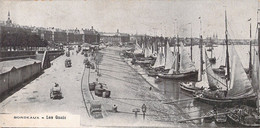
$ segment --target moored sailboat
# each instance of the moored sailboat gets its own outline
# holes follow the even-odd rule
[[[196,91],[201,90],[205,89],[203,88],[207,86],[208,86],[206,73],[203,70],[203,49],[202,42],[202,38],[201,36],[200,43],[200,68],[198,74],[198,82],[194,83],[195,82],[180,82],[180,88],[188,92],[193,93]]]
[[[259,86],[259,81],[260,83],[259,74],[259,61],[258,56],[255,55],[255,56],[252,73],[252,84],[254,88],[255,93],[257,96],[256,104],[256,108],[252,107],[247,105],[237,106],[233,108],[229,109],[230,112],[227,116],[229,120],[230,121],[240,126],[249,127],[260,127],[260,118],[259,107],[260,109],[259,102],[259,93],[260,95]]]
[[[197,80],[198,72],[195,67],[195,64],[189,59],[189,55],[185,48],[184,47],[183,43],[181,43],[181,54],[179,54],[179,50],[176,54],[176,57],[171,68],[168,73],[160,73],[157,75],[161,78],[172,79],[192,79],[192,78]]]
[[[135,50],[133,54],[134,54],[134,56],[132,60],[132,64],[148,65],[152,63],[153,62],[153,58],[151,57],[152,55],[152,51],[150,47],[149,47],[147,42],[145,41],[147,40],[145,36],[144,42],[142,42],[142,48],[137,41],[136,39],[136,41]]]
[[[212,104],[218,104],[216,105],[223,104],[236,104],[246,102],[249,100],[255,100],[256,96],[253,90],[253,88],[245,72],[241,62],[236,51],[232,45],[231,46],[231,59],[229,60],[228,39],[227,38],[227,22],[225,19],[226,27],[226,34],[225,32],[226,40],[226,56],[227,76],[225,80],[225,82],[221,82],[221,79],[217,76],[213,76],[213,71],[208,68],[208,74],[209,86],[216,86],[217,88],[215,89],[205,90],[201,92],[194,95],[196,99]],[[222,89],[221,89],[216,85],[222,85],[222,87],[226,87],[226,90]],[[230,61],[232,66],[231,67],[231,73],[230,70],[229,62]]]
[[[259,54],[258,52],[258,55],[256,51],[253,52],[253,65],[251,62],[252,53],[251,49],[251,45],[252,41],[250,41],[250,53],[249,70],[250,68],[249,77],[251,78],[251,82],[257,99],[255,103],[256,108],[253,106],[246,105],[238,106],[234,108],[229,109],[231,113],[227,114],[228,119],[233,123],[234,123],[240,126],[247,127],[260,127],[260,106],[259,102],[260,94],[260,73],[259,58]],[[250,24],[250,40],[251,38],[251,22]],[[258,38],[259,41],[260,37],[260,35]],[[258,51],[259,51],[260,47],[257,48],[259,48]],[[259,31],[259,28],[258,29]],[[259,45],[259,42],[258,43]]]
[[[167,72],[170,68],[171,67],[174,60],[174,54],[171,52],[170,47],[168,41],[166,43],[166,48],[163,49],[161,46],[161,49],[160,49],[155,62],[153,66],[152,65],[152,69],[148,71],[148,76],[157,76],[159,72]],[[164,55],[163,51],[166,51]]]

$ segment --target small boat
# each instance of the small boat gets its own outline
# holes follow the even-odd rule
[[[224,110],[226,109],[218,109],[216,115],[214,116],[216,124],[217,123],[226,123],[227,121],[227,114],[217,114],[219,113],[223,113],[228,112]]]
[[[227,116],[225,115],[216,115],[215,120],[217,123],[226,123],[227,121]]]
[[[227,121],[227,115],[224,113],[227,111],[221,111],[225,109],[218,109],[216,110],[212,110],[207,113],[204,118],[204,121],[208,123],[213,122],[211,121],[215,121],[217,123],[226,123]]]
[[[207,113],[206,114],[204,118],[203,117],[204,120],[203,121],[207,123],[211,123],[214,119],[214,116],[215,112],[216,111],[212,110]]]
[[[171,74],[164,73],[160,73],[157,75],[161,78],[170,79],[196,79],[198,74],[198,71],[191,71],[193,72],[183,73],[178,73],[178,72]]]
[[[238,126],[247,127],[257,127],[259,128],[260,126],[260,118],[259,114],[257,114],[258,112],[254,109],[256,108],[251,108],[247,106],[242,106],[233,108],[230,109],[231,113],[227,114],[228,121]]]

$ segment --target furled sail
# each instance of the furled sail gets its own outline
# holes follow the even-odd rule
[[[177,63],[177,59],[176,54],[174,54],[171,67],[169,71],[168,70],[168,74],[172,74],[177,71],[177,66],[176,68]]]
[[[153,67],[154,68],[160,67],[165,65],[165,60],[164,55],[161,51],[160,49],[156,59],[155,63]]]
[[[206,67],[206,72],[208,83],[208,84],[211,89],[222,88],[226,86],[226,81],[219,76],[213,72],[212,68],[213,68],[211,63],[209,62],[209,58],[206,51],[205,52],[205,59],[206,57],[205,61]]]
[[[175,59],[173,54],[170,49],[169,43],[167,41],[166,52],[167,52],[166,55],[165,69],[171,69],[172,65],[173,67],[174,59]]]
[[[195,64],[191,61],[188,53],[186,49],[184,49],[184,46],[182,42],[181,43],[181,49],[180,64],[180,73],[186,73],[194,71],[196,71]]]
[[[231,55],[231,75],[230,86],[229,84],[227,96],[230,98],[242,98],[250,96],[253,96],[255,94],[253,90],[253,88],[245,72],[239,57],[233,45],[231,45],[232,50]]]
[[[141,54],[142,53],[142,49],[140,45],[138,43],[136,39],[136,42],[135,47],[134,54]]]
[[[152,47],[150,46],[147,47],[148,51],[148,55],[150,56],[154,56],[153,55]]]
[[[144,49],[145,57],[149,57],[153,55],[151,46],[149,44],[151,43],[147,42],[149,43],[146,43],[146,47]]]

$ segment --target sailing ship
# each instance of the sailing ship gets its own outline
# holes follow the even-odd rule
[[[172,63],[171,69],[166,73],[160,73],[157,75],[161,78],[172,79],[185,79],[183,78],[192,79],[197,79],[198,73],[198,71],[196,70],[194,62],[193,62],[189,59],[189,55],[186,49],[184,49],[184,46],[182,42],[181,43],[181,53],[179,53],[179,49],[176,53]]]
[[[215,89],[204,90],[200,92],[198,92],[194,95],[196,99],[207,103],[220,105],[221,104],[226,104],[249,103],[246,101],[254,101],[256,97],[255,92],[254,94],[253,88],[245,72],[241,62],[235,49],[233,45],[231,45],[231,58],[229,61],[229,56],[227,30],[227,24],[226,11],[225,14],[226,31],[225,34],[226,38],[225,43],[226,41],[226,56],[227,76],[224,83],[223,81],[222,83],[223,79],[216,75],[215,76],[211,66],[207,67],[207,73],[209,84],[210,87],[214,87]],[[231,62],[231,73],[230,70],[229,63]],[[206,59],[208,59],[207,54],[206,52]],[[220,88],[223,88],[226,87],[226,90]],[[218,86],[221,85],[222,87]]]
[[[148,65],[152,62],[152,58],[150,57],[152,54],[152,52],[150,48],[144,45],[144,41],[142,44],[142,48],[137,41],[136,39],[136,43],[135,48],[133,55],[134,53],[134,56],[132,60],[132,64]]]
[[[260,74],[259,57],[259,53],[257,54],[254,50],[253,59],[254,57],[253,64],[251,62],[251,53],[252,53],[251,49],[252,41],[250,41],[250,54],[249,66],[249,70],[251,70],[249,76],[251,78],[251,82],[256,96],[257,98],[256,103],[255,101],[256,108],[248,105],[244,105],[229,109],[231,113],[227,114],[228,119],[233,123],[240,125],[238,126],[251,127],[260,127],[260,106],[259,102],[260,94],[260,87],[259,89],[260,83]],[[251,23],[250,25],[250,39],[251,37]],[[259,42],[258,43],[259,45]]]
[[[152,77],[158,76],[158,73],[161,72],[168,72],[172,65],[175,57],[174,56],[174,55],[170,49],[170,46],[168,41],[166,42],[166,46],[163,50],[163,47],[160,47],[160,49],[154,64],[152,67],[153,68],[148,71],[148,76],[154,76]]]
[[[259,100],[259,93],[260,95],[259,84],[260,81],[259,76],[260,76],[259,73],[259,58],[255,53],[254,55],[254,60],[252,72],[252,84],[254,88],[254,91],[257,96],[256,104],[256,108],[247,105],[237,106],[233,108],[229,109],[231,113],[227,114],[228,120],[240,126],[249,127],[260,127],[260,115],[259,111],[260,107]]]
[[[200,68],[198,74],[198,82],[194,83],[195,82],[180,82],[180,88],[188,92],[193,93],[196,91],[201,90],[205,89],[203,88],[207,86],[208,86],[206,73],[203,70],[203,49],[202,42],[202,38],[201,36],[200,45]]]

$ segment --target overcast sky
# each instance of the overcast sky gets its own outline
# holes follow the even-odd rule
[[[99,31],[114,32],[118,29],[122,32],[155,35],[172,36],[178,33],[181,36],[191,36],[191,25],[187,23],[192,23],[192,31],[193,37],[199,37],[200,29],[200,23],[198,17],[201,17],[203,37],[212,36],[217,33],[220,38],[224,38],[224,19],[225,9],[227,10],[228,28],[231,38],[249,38],[249,24],[248,19],[251,18],[253,38],[255,38],[255,34],[257,19],[258,0],[78,0],[74,1],[64,0],[50,0],[17,1],[6,0],[0,2],[0,20],[6,20],[8,11],[9,10],[11,14],[11,19],[16,23],[22,25],[26,25],[42,27],[56,27],[65,29],[72,28],[89,28],[92,26]],[[173,29],[178,25],[178,31]]]

